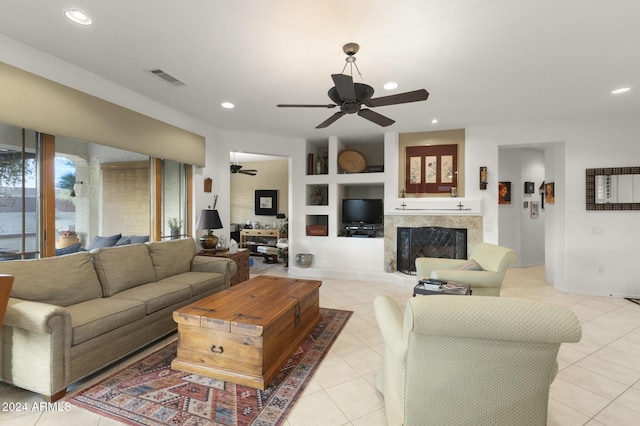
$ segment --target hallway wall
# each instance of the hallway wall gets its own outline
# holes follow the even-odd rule
[[[545,229],[545,209],[542,208],[541,199],[538,189],[545,179],[544,151],[540,148],[514,148],[508,147],[499,149],[499,181],[506,181],[511,182],[511,204],[503,204],[499,206],[499,244],[515,249],[519,255],[517,266],[530,266],[544,263]],[[524,194],[524,182],[533,182],[535,193],[531,194]],[[538,203],[538,218],[532,217],[532,203]]]

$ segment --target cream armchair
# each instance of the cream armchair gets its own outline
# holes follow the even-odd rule
[[[471,285],[473,295],[486,296],[499,296],[503,279],[507,268],[518,259],[517,253],[509,248],[487,243],[478,243],[474,248],[468,260],[460,259],[429,258],[425,257],[417,258],[415,262],[418,279],[427,278],[432,278],[447,281],[459,282]]]
[[[376,386],[384,396],[388,425],[491,425],[546,425],[549,387],[557,371],[557,353],[562,342],[578,342],[581,337],[581,326],[575,314],[563,307],[515,299],[486,297],[436,295],[415,297],[408,301],[403,315],[398,305],[386,296],[379,296],[374,300],[375,314],[384,339],[385,349],[383,364],[376,378]]]

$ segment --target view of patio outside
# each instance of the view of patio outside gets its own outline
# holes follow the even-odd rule
[[[126,235],[151,236],[151,177],[150,156],[60,136],[55,136],[55,155],[53,181],[44,177],[39,163],[40,135],[36,132],[0,123],[0,260],[26,259],[40,257],[44,232],[40,228],[42,209],[42,188],[53,188],[55,196],[55,210],[54,229],[46,231],[55,238],[56,255],[69,253],[58,250],[73,245],[86,249],[95,236]],[[187,236],[187,207],[188,165],[169,160],[161,160],[161,215],[158,219],[162,225],[160,239]],[[169,223],[179,223],[177,231],[170,228]]]

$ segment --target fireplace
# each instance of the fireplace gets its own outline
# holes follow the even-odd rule
[[[415,266],[415,259],[419,257],[428,257],[462,259],[467,259],[467,229],[457,228],[450,228],[430,226],[426,227],[397,227],[397,270],[406,274],[415,275],[416,271]]]

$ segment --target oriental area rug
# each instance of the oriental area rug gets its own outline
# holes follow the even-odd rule
[[[284,420],[351,315],[350,311],[320,308],[322,320],[286,363],[275,378],[264,391],[215,379],[170,369],[170,365],[177,352],[177,341],[172,342],[154,353],[68,399],[71,403],[102,415],[130,425],[196,425],[200,426],[211,425],[258,425],[263,426],[280,425]]]

